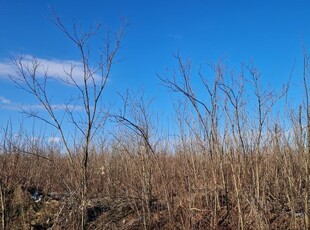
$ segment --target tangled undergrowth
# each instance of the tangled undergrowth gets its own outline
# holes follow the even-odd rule
[[[126,155],[123,148],[114,148],[113,153],[92,153],[89,175],[89,188],[87,208],[87,229],[304,229],[305,203],[310,201],[305,196],[307,188],[305,179],[307,175],[303,166],[307,155],[294,149],[273,146],[258,154],[243,155],[237,152],[212,156],[190,149],[186,152],[179,152],[172,154],[163,152],[145,157],[141,155]],[[79,218],[81,205],[78,175],[78,170],[74,171],[69,165],[66,157],[55,153],[49,153],[45,155],[50,161],[38,157],[16,152],[1,154],[1,188],[3,204],[1,212],[6,211],[8,229],[79,229]]]

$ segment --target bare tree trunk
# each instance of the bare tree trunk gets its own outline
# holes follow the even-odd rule
[[[306,96],[306,105],[307,125],[307,143],[305,157],[306,157],[305,164],[305,171],[306,175],[305,182],[304,206],[304,224],[305,229],[309,229],[309,213],[308,215],[309,209],[308,205],[309,193],[308,191],[309,187],[309,168],[310,148],[310,110],[309,91],[307,82],[308,80],[308,76],[307,71],[309,70],[308,68],[308,64],[309,58],[306,52],[304,52],[304,70],[303,75],[304,85]]]
[[[86,147],[85,150],[83,158],[82,173],[82,191],[81,195],[82,209],[82,215],[81,219],[82,229],[87,229],[87,203],[88,177],[88,157],[89,153],[88,151],[88,147]]]
[[[0,182],[0,192],[1,208],[1,224],[2,230],[6,230],[7,229],[7,225],[5,224],[7,224],[6,219],[7,219],[6,214],[7,216],[6,211],[7,213],[5,202],[6,199],[5,194],[5,190],[3,186],[1,180]]]

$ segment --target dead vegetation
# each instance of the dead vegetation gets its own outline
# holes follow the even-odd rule
[[[77,92],[73,101],[81,107],[78,111],[68,103],[61,114],[51,102],[47,84],[51,77],[46,70],[45,76],[37,76],[36,70],[41,64],[34,58],[30,63],[25,63],[22,56],[13,60],[18,74],[11,77],[17,85],[35,98],[45,110],[45,114],[38,111],[24,112],[54,129],[61,138],[61,145],[48,145],[44,139],[35,140],[21,132],[16,136],[11,128],[2,129],[0,161],[0,181],[1,225],[3,230],[12,229],[294,229],[309,229],[309,208],[310,112],[308,55],[304,54],[303,88],[306,100],[297,108],[281,102],[285,109],[279,112],[274,110],[275,105],[288,95],[289,83],[277,92],[263,84],[261,73],[252,65],[242,67],[239,74],[230,70],[222,63],[208,65],[210,72],[199,71],[197,75],[190,62],[176,55],[178,68],[159,76],[162,85],[177,95],[174,105],[175,111],[173,137],[169,134],[160,134],[151,105],[144,96],[136,97],[128,93],[121,97],[123,105],[119,112],[104,111],[101,107],[102,95],[108,79],[114,56],[118,50],[124,27],[114,36],[114,43],[107,41],[97,69],[92,69],[90,64],[91,56],[86,43],[98,30],[82,33],[75,29],[71,33],[56,14],[56,25],[80,50],[84,73],[82,85],[77,82],[73,70],[67,72],[68,79],[65,83],[74,87]],[[76,133],[67,135],[64,118]],[[111,133],[106,141],[100,134],[103,128]],[[100,81],[96,80],[100,72]],[[191,83],[194,77],[196,84]]]
[[[306,171],[303,167],[306,155],[292,149],[281,148],[276,151],[265,150],[261,155],[257,166],[254,158],[238,153],[224,154],[217,157],[208,157],[198,152],[169,154],[163,153],[155,157],[150,157],[152,171],[152,197],[146,202],[143,189],[144,177],[136,163],[142,160],[140,156],[130,157],[122,155],[122,149],[114,149],[114,153],[93,153],[91,166],[89,199],[87,205],[87,229],[241,229],[303,229],[305,216],[304,201]],[[70,174],[66,174],[66,165],[56,170],[55,165],[67,162],[64,156],[54,155],[54,165],[35,156],[29,156],[19,153],[1,155],[1,190],[5,199],[6,223],[7,229],[60,229],[65,228],[76,229],[80,226],[78,220],[81,206],[80,199],[74,185],[70,185]],[[260,198],[256,197],[257,185],[255,184],[256,166],[259,170],[260,187],[259,185]],[[13,162],[15,169],[11,174],[5,162]],[[103,172],[101,166],[105,166]]]
[[[97,138],[89,145],[88,156],[87,175],[81,168],[81,160],[85,154],[83,147],[78,144],[63,146],[45,144],[44,140],[31,141],[29,137],[16,139],[10,129],[4,129],[0,156],[1,224],[3,229],[186,229],[308,229],[309,204],[309,133],[310,127],[308,106],[300,106],[298,111],[288,109],[286,121],[290,124],[289,128],[273,117],[273,107],[287,92],[287,86],[278,95],[261,86],[259,72],[253,67],[249,68],[252,89],[245,90],[246,76],[242,74],[228,78],[221,64],[211,67],[216,76],[207,80],[200,76],[208,94],[207,100],[199,99],[199,95],[194,93],[190,80],[191,67],[178,56],[181,82],[174,75],[171,81],[165,76],[160,79],[167,88],[183,96],[175,108],[179,135],[172,140],[164,136],[160,137],[156,129],[150,104],[145,102],[143,96],[138,99],[130,94],[123,96],[123,108],[117,113],[108,115],[114,125],[110,141],[101,142]],[[304,89],[308,92],[307,84],[309,69],[305,64]],[[244,92],[254,92],[253,103],[248,103]],[[87,178],[87,193],[81,182],[81,178]],[[70,148],[71,155],[65,153],[66,148]],[[249,110],[249,105],[254,108],[254,112]]]
[[[194,92],[190,82],[190,65],[184,65],[182,59],[178,57],[183,82],[166,78],[161,78],[165,86],[182,95],[183,100],[175,108],[179,136],[172,140],[162,137],[154,141],[159,135],[154,124],[150,103],[146,103],[142,96],[138,101],[130,93],[123,96],[123,109],[117,114],[108,115],[110,120],[116,125],[108,142],[94,142],[88,147],[87,194],[80,195],[86,190],[80,183],[85,171],[81,170],[80,163],[85,153],[80,145],[72,145],[69,158],[62,146],[44,144],[44,140],[32,142],[30,138],[15,138],[10,129],[4,129],[0,158],[1,221],[2,229],[184,229],[308,229],[309,204],[309,159],[308,132],[310,128],[308,107],[300,106],[298,111],[290,109],[286,120],[290,123],[289,132],[272,114],[274,104],[287,94],[287,87],[278,95],[261,87],[259,74],[256,69],[250,68],[254,97],[254,112],[249,112],[244,93],[252,90],[244,90],[245,76],[226,78],[221,64],[213,68],[215,75],[213,83],[202,79],[209,96],[207,101],[201,100]],[[307,82],[308,67],[305,65],[304,81]],[[308,91],[306,82],[303,87]]]

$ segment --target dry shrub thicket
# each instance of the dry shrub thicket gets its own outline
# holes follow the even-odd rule
[[[175,106],[175,123],[177,135],[173,137],[159,133],[151,106],[141,98],[137,99],[129,95],[123,97],[124,108],[118,113],[108,115],[114,125],[109,140],[100,142],[99,136],[88,146],[87,191],[81,183],[81,178],[86,177],[83,162],[86,150],[81,147],[79,138],[70,147],[71,157],[63,153],[66,146],[48,144],[43,140],[35,140],[26,135],[16,136],[10,128],[3,129],[0,160],[1,222],[2,229],[200,229],[309,229],[309,171],[310,141],[308,137],[310,127],[308,93],[308,57],[305,53],[303,89],[306,93],[304,104],[296,109],[286,104],[280,113],[282,117],[277,117],[275,106],[278,102],[282,105],[287,94],[288,86],[276,93],[263,85],[260,72],[254,66],[245,66],[239,75],[231,72],[222,64],[210,65],[213,74],[206,76],[199,72],[200,83],[204,88],[203,94],[195,93],[195,85],[191,83],[193,70],[190,63],[177,56],[178,67],[175,71],[159,77],[162,84],[171,91],[181,96]]]

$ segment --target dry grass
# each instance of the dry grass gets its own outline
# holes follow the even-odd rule
[[[198,152],[178,152],[174,154],[163,152],[148,157],[150,169],[151,198],[146,202],[144,190],[143,156],[133,154],[129,156],[123,149],[114,147],[113,152],[97,153],[92,153],[89,173],[88,216],[89,220],[88,229],[245,229],[304,229],[304,200],[306,172],[304,166],[306,155],[302,152],[286,147],[276,148],[265,148],[258,157],[254,154],[244,155],[237,152],[224,153],[211,157]],[[65,157],[55,153],[47,156],[53,160],[51,162],[35,156],[31,156],[19,153],[9,153],[1,155],[0,163],[2,188],[5,194],[8,229],[45,229],[52,227],[56,229],[68,228],[75,229],[79,227],[79,184]],[[42,200],[35,202],[30,193],[31,189],[41,189],[43,194]],[[256,180],[256,169],[259,176],[259,186]]]
[[[275,121],[273,107],[277,102],[287,94],[288,86],[283,88],[283,92],[276,94],[272,91],[263,89],[260,83],[260,74],[255,67],[249,67],[250,79],[246,80],[245,75],[227,77],[221,64],[212,67],[216,76],[212,81],[201,79],[207,93],[205,101],[199,98],[190,84],[191,72],[190,62],[184,62],[177,56],[181,78],[181,83],[174,74],[172,79],[164,77],[160,79],[168,88],[184,97],[175,108],[179,139],[172,141],[176,144],[169,143],[169,139],[163,144],[153,140],[159,137],[149,104],[141,97],[138,101],[127,94],[124,98],[124,108],[119,115],[110,115],[118,127],[120,132],[113,132],[113,139],[104,144],[96,143],[96,138],[85,141],[77,139],[72,143],[65,139],[67,155],[40,142],[38,147],[32,143],[15,143],[5,131],[0,158],[1,225],[3,229],[177,229],[309,229],[309,202],[310,122],[310,100],[307,84],[309,74],[304,75],[304,89],[306,93],[306,105],[297,112],[286,105],[286,120],[290,125],[288,135],[285,131],[288,125]],[[244,92],[252,92],[251,105],[247,105],[248,97]],[[244,90],[245,84],[250,81],[250,89]],[[310,72],[307,64],[304,69]]]

